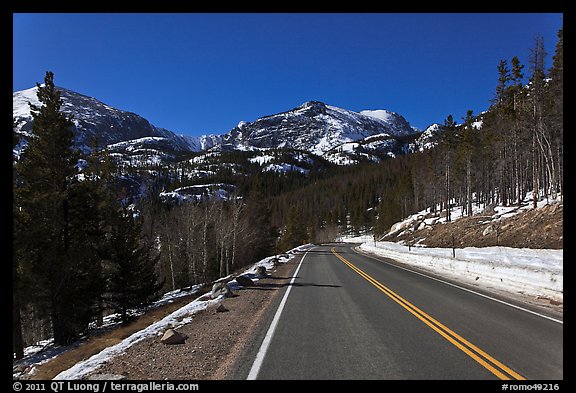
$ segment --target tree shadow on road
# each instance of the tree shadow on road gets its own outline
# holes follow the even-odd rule
[[[252,290],[250,289],[259,290],[277,290],[288,286],[299,287],[312,287],[335,288],[340,288],[340,285],[326,284],[308,283],[304,282],[302,283],[284,283],[280,284],[274,283],[259,283],[252,286],[248,286],[240,288],[240,290]]]

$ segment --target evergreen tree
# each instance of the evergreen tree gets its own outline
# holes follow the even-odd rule
[[[23,304],[23,299],[25,292],[22,288],[21,278],[22,274],[21,261],[19,254],[21,247],[17,242],[21,238],[20,234],[21,228],[21,218],[19,209],[15,198],[13,198],[13,226],[12,230],[13,238],[13,248],[12,257],[13,261],[12,274],[13,272],[12,284],[13,296],[12,301],[13,315],[12,319],[13,343],[13,352],[16,359],[21,359],[24,355],[24,342],[23,337],[21,316]],[[19,142],[19,137],[16,131],[16,124],[14,121],[13,126],[13,148],[15,148]],[[13,171],[13,191],[16,187],[16,167],[19,163],[15,161]]]
[[[59,111],[61,106],[60,92],[55,89],[53,81],[53,73],[47,71],[44,85],[38,85],[38,99],[42,104],[41,108],[31,105],[33,120],[32,131],[33,135],[17,167],[18,186],[15,190],[15,197],[23,227],[19,234],[20,238],[17,244],[23,247],[18,251],[24,254],[23,259],[27,261],[26,272],[31,277],[30,281],[34,286],[32,292],[37,302],[44,305],[43,309],[50,313],[56,343],[65,345],[74,335],[74,331],[66,322],[66,297],[64,293],[72,278],[64,273],[68,264],[67,255],[70,248],[69,203],[68,191],[74,174],[77,157],[72,149],[73,133],[70,128],[72,121]]]
[[[99,198],[92,181],[84,181],[79,175],[80,154],[73,149],[73,133],[71,119],[60,112],[61,104],[60,93],[54,86],[53,73],[47,71],[44,85],[38,85],[38,99],[43,105],[39,107],[31,105],[33,119],[32,136],[16,167],[16,180],[14,198],[18,213],[15,219],[19,229],[15,233],[15,253],[21,262],[19,268],[27,284],[25,290],[30,296],[30,301],[50,319],[55,344],[68,344],[87,328],[88,324],[97,312],[100,298],[103,288],[98,250],[102,243],[101,216],[98,208]]]
[[[251,229],[253,236],[251,237],[252,249],[254,253],[254,259],[258,260],[274,253],[275,242],[278,236],[278,232],[277,228],[273,227],[271,223],[271,215],[270,208],[266,200],[261,197],[261,194],[252,194],[248,199],[242,216],[243,220],[247,222],[247,226]]]
[[[124,324],[129,321],[128,311],[145,307],[158,298],[158,292],[165,283],[158,281],[157,265],[160,258],[160,254],[153,255],[152,246],[144,242],[141,230],[141,220],[133,218],[131,212],[124,208],[116,213],[111,226],[107,254],[109,284],[106,297],[108,305],[121,315],[121,319]]]
[[[303,244],[307,243],[308,237],[306,222],[302,218],[302,213],[301,208],[293,207],[288,214],[287,221],[284,231],[279,241],[278,248],[279,246],[280,251],[286,251]]]
[[[504,100],[507,85],[510,80],[510,71],[507,64],[506,60],[501,60],[498,65],[498,84],[496,88],[496,104],[502,104]]]
[[[472,215],[472,161],[475,148],[477,145],[477,131],[472,127],[473,117],[473,110],[468,110],[464,119],[464,123],[461,141],[458,147],[458,155],[460,160],[462,161],[465,168],[465,180],[464,182],[466,191],[464,201],[465,199],[464,209],[467,215]]]
[[[522,87],[522,84],[524,76],[523,71],[524,65],[521,64],[517,56],[514,56],[511,61],[512,65],[510,80],[512,82],[511,89],[513,97],[513,110],[516,111],[518,105],[517,101],[517,97],[521,91]]]
[[[458,141],[457,129],[457,125],[450,113],[445,120],[444,124],[443,143],[444,157],[445,195],[446,221],[451,221],[451,205],[452,191],[451,186],[452,176],[451,172],[452,170],[453,152]]]
[[[555,160],[557,164],[557,182],[554,186],[562,193],[563,187],[563,100],[563,29],[561,28],[558,33],[558,39],[553,58],[553,65],[549,72],[550,81],[548,87],[550,103],[548,122],[552,135],[552,142],[554,149]]]
[[[545,195],[548,189],[544,183],[545,168],[541,163],[543,157],[548,160],[546,144],[550,142],[546,138],[546,132],[544,118],[545,99],[544,95],[545,85],[545,58],[547,54],[544,49],[544,42],[542,36],[536,36],[534,48],[530,50],[530,67],[532,74],[530,81],[530,93],[532,108],[532,144],[533,206],[535,209],[542,190]],[[549,169],[548,161],[546,167]]]
[[[561,96],[563,92],[563,27],[558,32],[558,39],[555,50],[555,53],[553,57],[553,63],[552,67],[549,72],[549,76],[551,79],[551,86],[555,89],[559,89],[553,93]]]

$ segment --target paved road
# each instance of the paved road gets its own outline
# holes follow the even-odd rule
[[[316,246],[308,252],[297,269],[292,285],[286,287],[277,307],[273,309],[268,329],[250,351],[248,364],[240,377],[252,379],[447,379],[558,379],[563,379],[563,324],[500,303],[355,252],[350,244]]]

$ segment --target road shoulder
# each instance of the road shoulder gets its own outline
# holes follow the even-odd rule
[[[224,299],[223,304],[227,311],[218,312],[212,307],[195,314],[190,322],[176,330],[189,338],[181,345],[165,345],[160,342],[159,337],[148,338],[128,348],[124,354],[115,357],[90,374],[111,374],[122,375],[131,380],[209,380],[240,379],[245,368],[251,366],[250,360],[251,348],[259,345],[258,338],[261,331],[265,330],[268,315],[273,314],[273,306],[288,284],[296,267],[303,256],[299,254],[287,262],[282,264],[269,273],[268,277],[261,279],[252,287],[246,287],[235,291],[236,296]]]

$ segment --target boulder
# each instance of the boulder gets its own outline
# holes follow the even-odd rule
[[[226,297],[231,297],[234,295],[233,293],[227,284],[223,282],[217,282],[212,286],[212,290],[210,295],[213,300],[221,295],[223,295]]]
[[[264,266],[258,266],[257,269],[257,275],[260,277],[266,277],[266,267]]]
[[[493,226],[494,225],[489,225],[489,226],[485,228],[482,234],[484,236],[486,236],[494,232],[495,230]]]
[[[254,284],[253,280],[248,277],[244,275],[241,275],[235,278],[238,284],[244,287],[249,286],[253,286]]]
[[[168,329],[164,334],[161,339],[160,341],[164,344],[168,345],[183,344],[187,338],[188,337],[172,329]]]
[[[213,303],[208,306],[207,311],[208,309],[211,313],[215,313],[226,312],[230,310],[226,308],[222,302],[216,302],[218,303]]]

